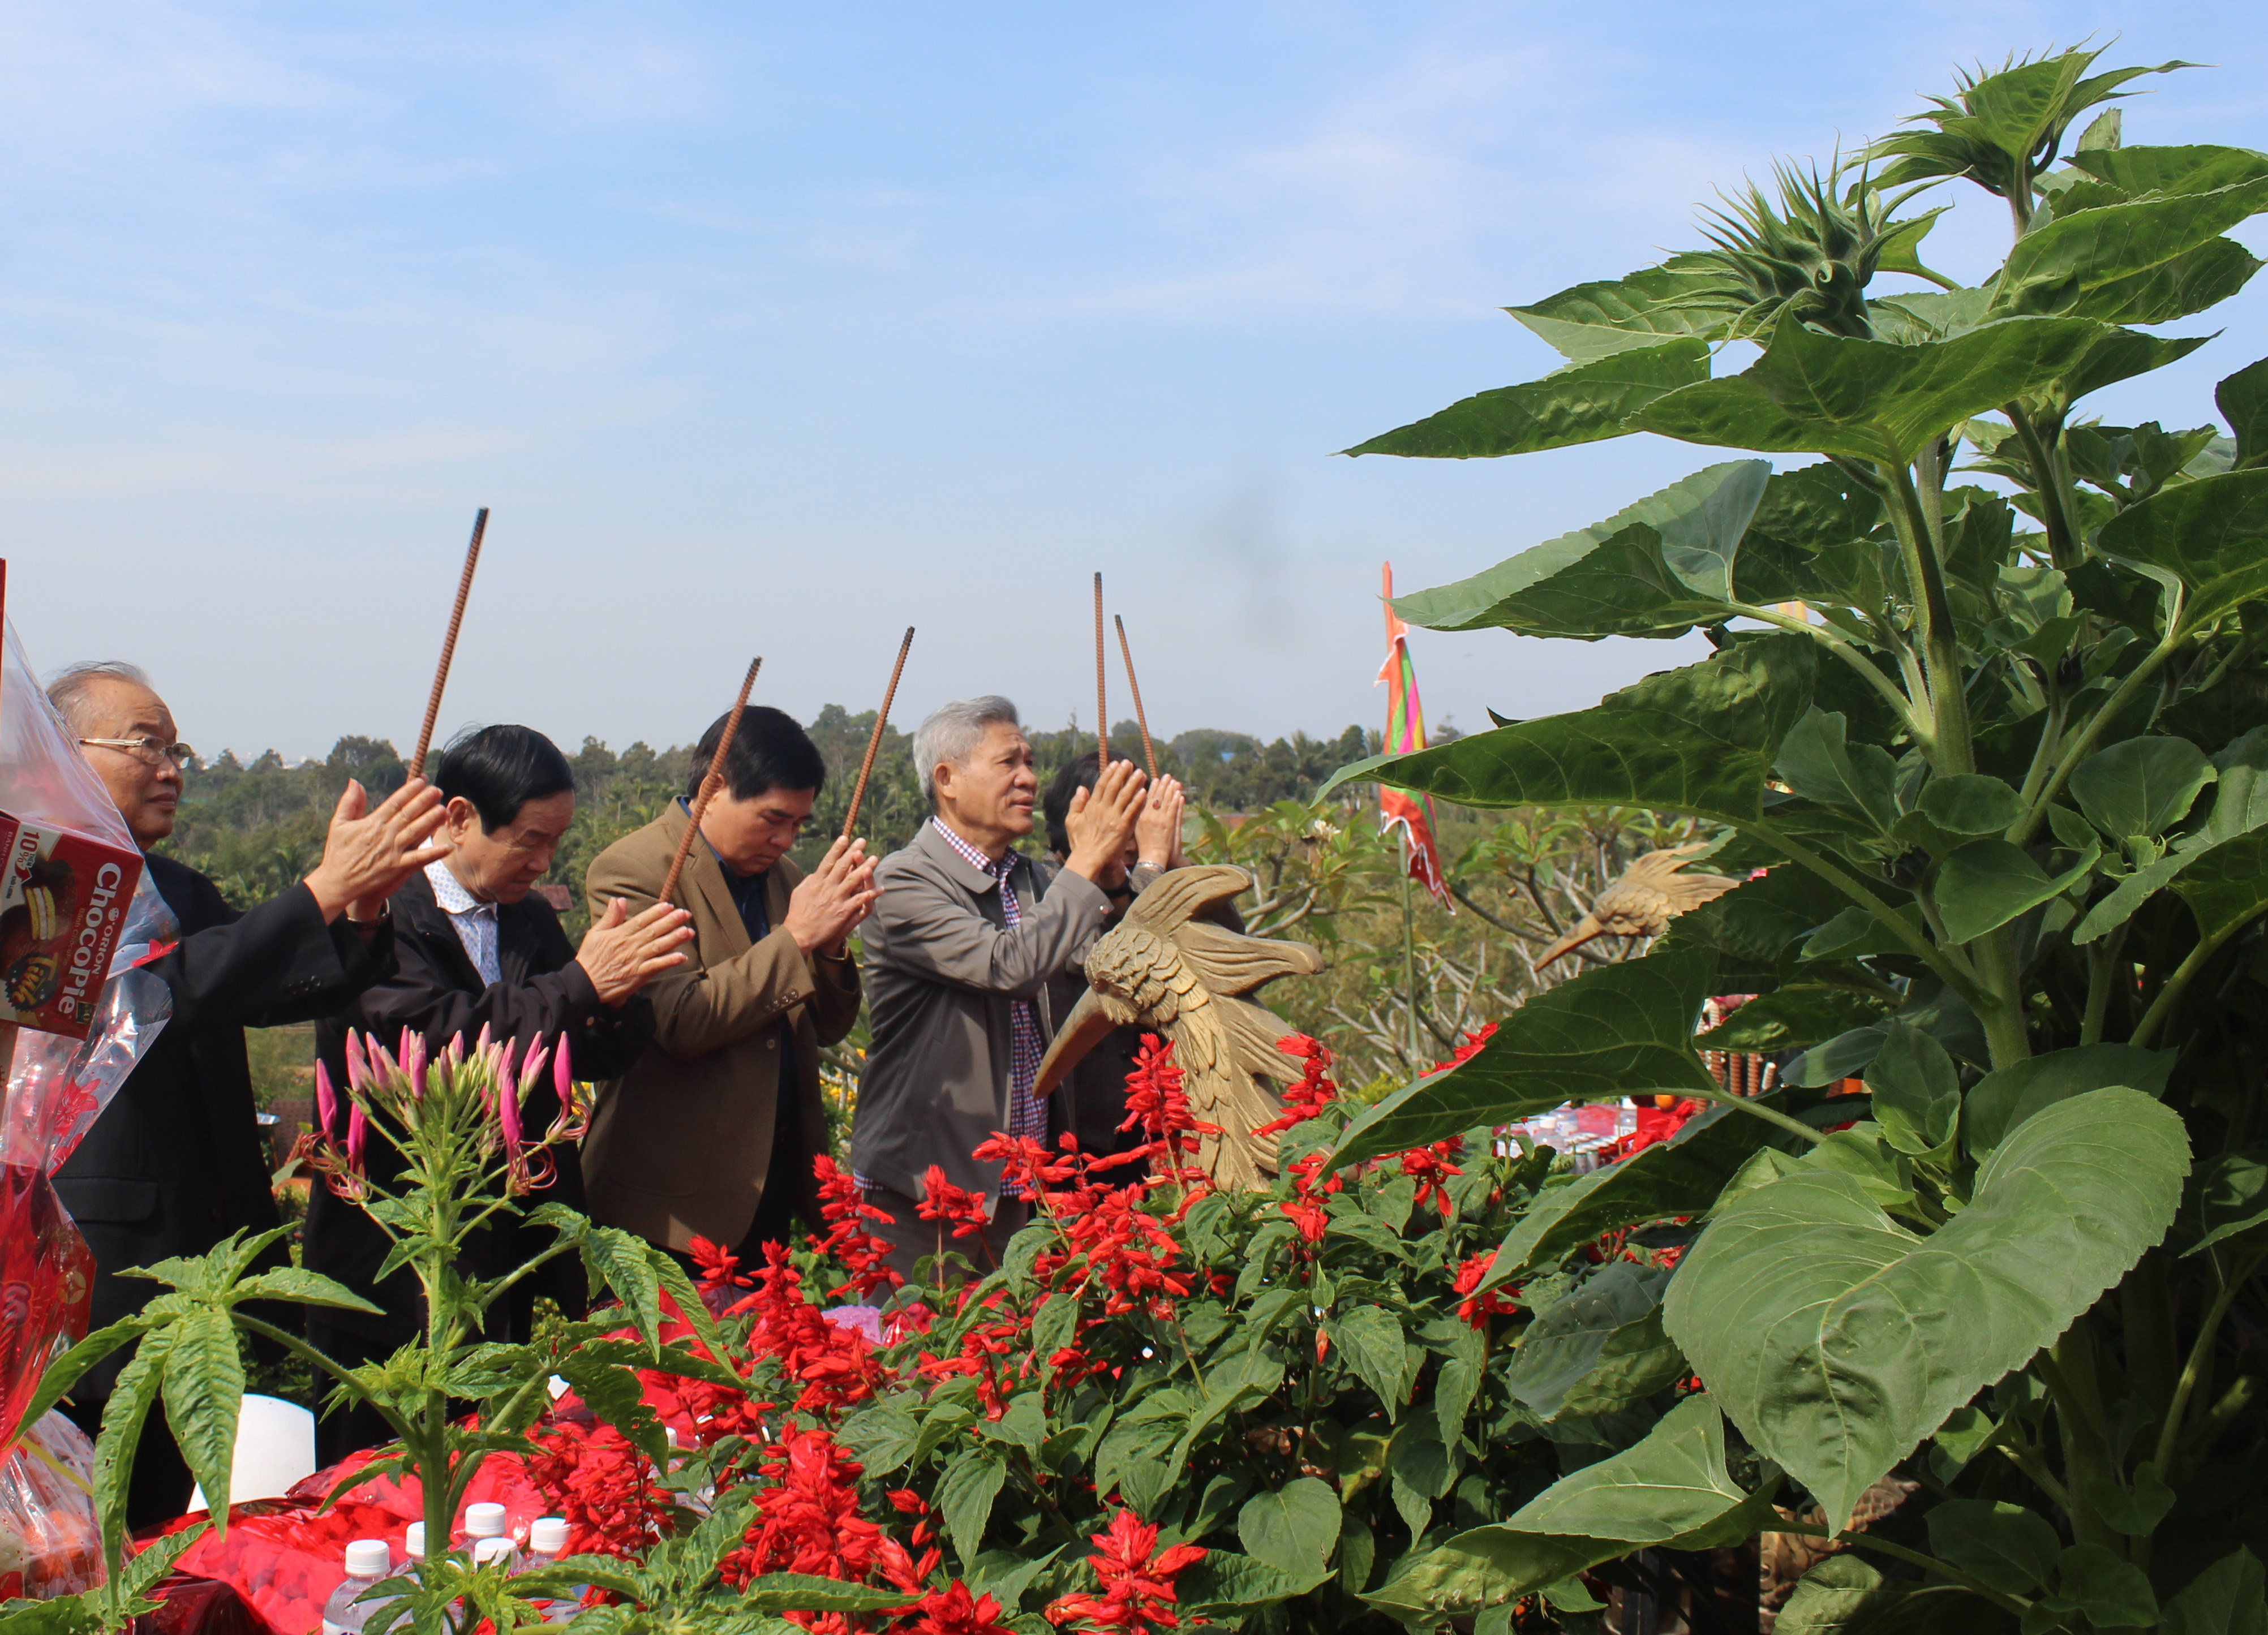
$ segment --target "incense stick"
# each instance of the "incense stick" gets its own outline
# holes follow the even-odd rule
[[[1097,700],[1098,776],[1109,763],[1108,729],[1105,693],[1105,651],[1102,575],[1098,570],[1094,576],[1094,631]]]
[[[698,834],[704,812],[724,783],[723,770],[762,660],[760,655],[751,662],[733,706],[727,717],[716,749],[690,808],[688,821],[657,899],[663,904],[672,904],[693,840]]]
[[[868,743],[841,832],[842,838],[850,839],[863,800],[863,796],[888,720],[895,690],[915,634],[914,626],[907,628]]]
[[[477,511],[445,639],[421,729],[408,771],[411,778],[422,777],[428,751],[432,738],[455,646],[475,574],[490,512],[485,505]]]
[[[1114,615],[1113,621],[1116,626],[1137,714],[1138,725],[1151,781],[1154,784],[1159,778],[1158,766],[1143,704],[1129,644],[1121,616]]]

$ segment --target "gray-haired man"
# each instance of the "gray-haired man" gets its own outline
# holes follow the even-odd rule
[[[1143,776],[1130,762],[1115,760],[1066,816],[1071,852],[1062,870],[1012,850],[1033,829],[1038,783],[1031,748],[1007,698],[987,696],[946,704],[924,719],[912,742],[917,770],[935,814],[909,845],[880,864],[880,899],[862,935],[873,1037],[853,1126],[853,1172],[869,1201],[896,1223],[876,1230],[893,1243],[892,1264],[909,1277],[917,1258],[950,1247],[983,1268],[998,1263],[1009,1238],[1029,1218],[1029,1204],[1012,1184],[1004,1187],[1001,1164],[977,1161],[972,1152],[997,1131],[1045,1140],[1046,1115],[1030,1091],[1054,1025],[1047,984],[1077,965],[1127,900],[1122,853],[1142,806]],[[917,1218],[932,1164],[954,1184],[984,1197],[990,1222],[980,1242],[953,1241],[948,1226]]]

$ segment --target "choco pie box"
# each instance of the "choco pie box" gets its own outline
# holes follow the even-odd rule
[[[118,937],[144,864],[140,853],[49,825],[36,825],[0,811],[0,841],[6,860],[0,883],[0,1021],[84,1039],[88,1033]]]

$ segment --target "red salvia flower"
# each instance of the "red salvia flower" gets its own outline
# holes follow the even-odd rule
[[[1101,1596],[1074,1595],[1062,1597],[1047,1608],[1048,1619],[1059,1624],[1079,1619],[1088,1630],[1139,1635],[1152,1629],[1179,1628],[1174,1580],[1180,1572],[1205,1557],[1204,1548],[1184,1544],[1157,1551],[1158,1526],[1142,1523],[1131,1511],[1120,1509],[1105,1531],[1091,1536],[1098,1550],[1089,1559],[1102,1589]]]
[[[1254,1130],[1256,1138],[1284,1132],[1319,1116],[1323,1108],[1337,1096],[1337,1088],[1328,1074],[1334,1057],[1319,1042],[1302,1035],[1292,1035],[1277,1042],[1278,1049],[1304,1060],[1302,1078],[1283,1093],[1284,1111],[1278,1118]]]
[[[1462,1175],[1464,1172],[1451,1160],[1463,1154],[1462,1138],[1454,1137],[1426,1147],[1403,1153],[1399,1160],[1403,1174],[1418,1178],[1415,1203],[1421,1207],[1430,1206],[1446,1217],[1453,1212],[1445,1184],[1447,1178]]]
[[[1184,1074],[1175,1061],[1174,1043],[1155,1035],[1145,1035],[1126,1083],[1127,1116],[1117,1128],[1125,1131],[1138,1126],[1150,1137],[1150,1147],[1165,1157],[1167,1174],[1180,1179],[1183,1151],[1194,1153],[1198,1144],[1184,1138],[1223,1133],[1219,1126],[1195,1119],[1184,1092]]]
[[[944,1589],[926,1594],[915,1610],[920,1615],[915,1622],[900,1626],[910,1635],[1013,1635],[1013,1631],[998,1621],[1002,1608],[992,1595],[974,1598],[963,1582],[956,1579]]]
[[[924,1182],[924,1197],[917,1207],[917,1217],[926,1220],[948,1221],[954,1224],[954,1238],[977,1235],[989,1226],[989,1215],[983,1195],[957,1187],[947,1179],[941,1166],[932,1164],[927,1169]]]
[[[1475,1329],[1483,1327],[1490,1315],[1510,1315],[1518,1309],[1515,1301],[1518,1290],[1492,1291],[1482,1295],[1475,1293],[1491,1268],[1498,1251],[1491,1250],[1469,1258],[1460,1265],[1454,1279],[1455,1292],[1465,1297],[1459,1307],[1459,1316]]]

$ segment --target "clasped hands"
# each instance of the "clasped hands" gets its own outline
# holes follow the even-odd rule
[[[1114,893],[1124,883],[1130,840],[1134,843],[1135,859],[1168,869],[1182,863],[1180,836],[1186,795],[1179,780],[1166,776],[1152,785],[1134,762],[1118,758],[1103,768],[1094,787],[1076,792],[1064,822],[1071,847],[1065,868]]]

